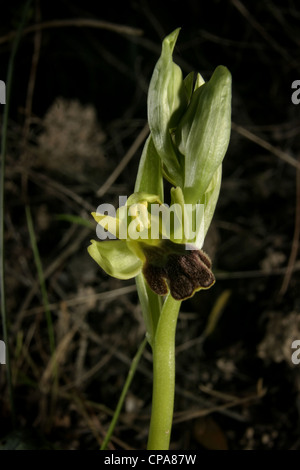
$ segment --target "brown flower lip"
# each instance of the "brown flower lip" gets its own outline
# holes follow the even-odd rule
[[[143,249],[146,259],[143,268],[143,274],[151,289],[157,294],[162,296],[167,295],[169,289],[174,300],[182,301],[193,296],[196,291],[210,288],[215,282],[215,277],[211,270],[212,264],[208,255],[201,250],[195,249],[187,249],[187,246],[183,244],[176,244],[168,240],[163,240],[160,246],[153,247],[145,246]]]

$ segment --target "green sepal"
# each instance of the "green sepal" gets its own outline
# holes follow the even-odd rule
[[[206,235],[212,220],[215,210],[219,195],[220,191],[222,176],[222,165],[220,165],[215,172],[213,177],[205,193],[199,202],[204,205],[204,238]]]
[[[90,255],[107,274],[116,278],[126,280],[134,277],[141,272],[142,262],[137,256],[127,245],[126,241],[122,240],[109,240],[100,242],[91,239],[91,245],[87,248]]]
[[[146,191],[150,194],[157,194],[160,200],[163,202],[164,193],[163,195],[163,187],[162,164],[153,142],[151,134],[147,139],[143,149],[138,169],[135,185],[134,191],[137,192]]]
[[[193,92],[194,90],[194,72],[190,72],[183,80],[186,91],[187,97],[187,102],[189,103]]]
[[[178,28],[165,38],[162,44],[162,50],[161,55],[154,69],[152,77],[150,82],[148,94],[148,121],[154,145],[159,156],[163,164],[164,175],[172,184],[182,186],[183,180],[182,166],[174,146],[171,135],[171,130],[176,127],[186,108],[188,102],[187,95],[182,76],[182,72],[179,66],[173,62],[172,57],[173,52],[180,29]]]
[[[186,203],[194,203],[202,197],[207,189],[214,174],[224,157],[229,143],[231,124],[231,75],[227,68],[223,66],[218,66],[214,72],[210,80],[204,84],[199,86],[193,94],[188,108],[178,126],[175,133],[175,141],[179,151],[183,155],[185,163],[185,170],[183,190]]]

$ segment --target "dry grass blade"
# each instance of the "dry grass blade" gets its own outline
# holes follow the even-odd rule
[[[252,402],[261,398],[266,394],[266,389],[257,390],[256,394],[245,397],[239,398],[235,398],[231,401],[220,405],[212,406],[211,408],[199,410],[194,410],[186,412],[177,413],[175,414],[174,423],[179,423],[192,420],[193,419],[209,415],[209,414],[222,411],[223,410]]]
[[[44,280],[46,281],[59,267],[64,262],[73,254],[78,250],[78,247],[90,232],[90,229],[82,229],[73,243],[69,244],[67,248],[61,253],[59,257],[54,260],[44,271]],[[17,332],[20,327],[21,323],[25,314],[25,312],[32,299],[38,290],[39,286],[39,282],[37,281],[32,287],[25,298],[21,307],[17,315],[16,320],[13,326],[13,330]]]
[[[286,265],[285,267],[281,267],[270,270],[266,270],[260,269],[262,270],[242,271],[220,272],[216,274],[216,280],[237,279],[246,279],[262,277],[275,276],[279,276],[285,274],[288,267]],[[300,261],[294,262],[293,269],[295,271],[300,271]]]
[[[33,25],[24,29],[23,34],[24,35],[34,32],[38,30],[57,28],[74,27],[84,27],[100,29],[108,30],[120,34],[125,35],[140,36],[143,34],[143,30],[124,25],[117,24],[104,21],[91,19],[81,18],[73,18],[75,19],[55,20],[51,21],[47,21]],[[10,41],[16,36],[16,32],[10,32],[9,34],[5,35],[0,38],[0,45]]]
[[[105,182],[99,189],[96,194],[99,196],[103,196],[114,182],[115,182],[118,177],[122,172],[131,159],[142,144],[149,133],[149,128],[147,123],[137,137],[130,148],[121,161]]]
[[[295,226],[290,255],[287,268],[286,267],[286,272],[279,292],[279,296],[283,296],[287,291],[292,274],[295,269],[298,250],[299,249],[300,227],[300,169],[297,167],[296,178],[296,186],[295,221]]]
[[[73,298],[64,300],[61,302],[54,303],[48,305],[49,310],[56,310],[62,303],[68,307],[86,303],[93,301],[100,300],[112,300],[119,296],[128,294],[136,291],[136,284],[109,291],[92,294],[90,294],[83,296],[77,296]],[[39,306],[27,310],[23,313],[26,315],[37,314],[42,312],[44,308],[43,306]]]
[[[48,388],[51,378],[56,367],[63,363],[64,359],[65,359],[67,350],[69,345],[75,334],[78,328],[75,326],[65,335],[57,346],[53,355],[50,359],[45,369],[40,381],[40,386],[42,391],[48,391]]]
[[[240,0],[231,0],[231,2],[235,7],[247,20],[252,26],[264,39],[270,46],[280,54],[283,59],[289,63],[289,65],[295,67],[295,69],[299,71],[299,63],[295,61],[293,57],[287,52],[285,48],[281,47],[281,46],[266,30],[256,19],[249,11],[245,6]]]
[[[241,135],[245,137],[251,141],[257,144],[266,150],[272,153],[276,156],[295,168],[300,169],[300,163],[286,152],[283,151],[274,146],[260,137],[254,134],[245,128],[234,123],[232,123],[232,129]]]

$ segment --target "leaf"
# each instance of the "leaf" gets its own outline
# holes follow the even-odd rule
[[[89,228],[94,229],[94,223],[82,217],[70,214],[58,214],[58,215],[54,217],[58,220],[61,220],[69,222],[75,224],[82,225]]]

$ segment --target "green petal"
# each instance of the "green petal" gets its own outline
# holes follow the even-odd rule
[[[135,277],[141,270],[142,262],[128,247],[125,241],[122,240],[98,242],[94,240],[91,240],[91,245],[87,248],[90,255],[107,274],[116,278],[125,280]]]

